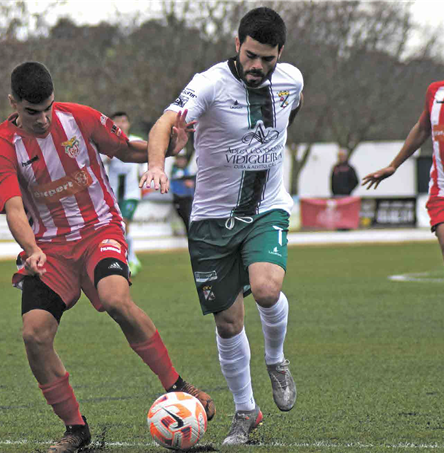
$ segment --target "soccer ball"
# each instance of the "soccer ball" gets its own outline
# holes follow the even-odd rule
[[[177,450],[186,450],[192,447],[202,438],[206,431],[207,427],[207,417],[204,408],[198,399],[193,396],[183,392],[171,392],[163,395],[154,402],[149,411],[147,417],[148,424],[151,435],[156,442],[160,445],[167,448]]]

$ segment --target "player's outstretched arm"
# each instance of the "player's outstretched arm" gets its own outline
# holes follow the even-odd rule
[[[169,189],[169,183],[168,178],[164,170],[165,166],[165,161],[167,149],[169,148],[171,136],[174,127],[179,127],[176,131],[177,137],[182,136],[183,122],[185,121],[181,113],[177,113],[172,111],[166,111],[156,122],[149,134],[148,147],[148,171],[142,175],[139,186],[141,187],[152,187],[156,190],[160,190],[161,193],[167,193]],[[180,115],[179,120],[177,115]]]
[[[170,140],[166,155],[166,157],[173,156],[179,153],[186,145],[188,141],[189,134],[195,132],[195,128],[196,120],[188,123],[186,121],[187,112],[186,108],[184,111],[177,113],[175,123],[172,127]]]
[[[367,185],[367,189],[374,187],[376,190],[381,181],[393,175],[399,167],[403,163],[424,143],[431,133],[430,128],[426,122],[420,119],[413,127],[409,133],[400,151],[392,162],[386,167],[375,172],[369,174],[364,177],[362,184],[363,186]]]
[[[29,224],[23,205],[22,198],[17,196],[9,199],[5,204],[6,217],[10,231],[16,241],[22,248],[25,252],[27,256],[25,263],[25,269],[32,275],[42,276],[46,271],[44,265],[46,261],[46,256],[36,243],[34,234]]]
[[[135,140],[133,141],[129,141],[126,146],[121,148],[115,156],[119,159],[124,162],[141,163],[146,163],[148,158],[147,155],[147,142],[142,140]]]

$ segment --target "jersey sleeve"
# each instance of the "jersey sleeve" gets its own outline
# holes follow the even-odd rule
[[[188,110],[187,117],[187,121],[197,120],[202,115],[203,115],[212,103],[215,96],[215,85],[203,74],[196,74],[187,86],[182,91],[178,98],[164,110],[169,110],[177,112],[187,109]]]
[[[118,151],[121,146],[128,143],[128,138],[120,128],[114,124],[112,120],[100,112],[90,107],[77,105],[75,114],[81,122],[82,126],[85,131],[88,138],[92,140],[97,147],[100,153],[113,157]]]
[[[22,196],[18,180],[17,171],[17,163],[13,147],[5,141],[0,139],[0,213],[5,214],[5,205],[8,200],[16,196]]]
[[[291,110],[295,110],[296,109],[300,106],[301,100],[301,96],[304,85],[304,82],[302,74],[296,67],[292,67],[293,71],[292,72],[293,78],[295,82],[296,95],[293,103],[292,104]]]

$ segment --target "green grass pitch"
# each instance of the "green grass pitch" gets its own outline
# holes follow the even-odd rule
[[[263,338],[258,314],[251,296],[246,301],[246,329],[252,352],[251,370],[255,397],[264,414],[264,423],[252,434],[252,445],[228,451],[301,452],[387,452],[444,450],[444,267],[437,243],[290,248],[284,290],[290,302],[290,314],[286,350],[298,388],[298,402],[290,413],[280,413],[273,403],[270,384],[263,361]],[[92,430],[94,445],[88,452],[167,452],[151,441],[146,422],[146,414],[152,402],[163,392],[159,381],[130,349],[116,324],[105,314],[98,314],[83,297],[75,307],[63,316],[55,346],[71,376],[71,383]],[[141,255],[143,270],[135,279],[131,290],[134,299],[155,321],[177,369],[186,379],[210,393],[216,402],[217,414],[195,452],[220,451],[223,438],[227,434],[233,413],[233,402],[220,371],[215,344],[213,318],[201,314],[195,291],[187,251]],[[49,442],[63,434],[63,425],[44,401],[28,366],[21,337],[20,292],[9,285],[15,263],[5,260],[0,266],[0,453],[46,452]],[[395,282],[388,279],[390,275],[421,273],[433,276],[434,281]]]

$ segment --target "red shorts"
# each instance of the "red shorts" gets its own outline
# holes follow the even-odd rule
[[[59,244],[52,242],[43,242],[38,244],[47,257],[44,267],[46,271],[41,277],[42,281],[62,298],[68,309],[73,307],[80,297],[82,289],[97,311],[104,311],[94,284],[94,269],[99,262],[106,258],[115,258],[127,264],[127,246],[122,231],[117,227],[107,227],[92,232],[86,238],[76,241]],[[14,286],[20,287],[20,283],[24,276],[29,275],[23,265],[14,275],[12,281]],[[26,255],[22,251],[22,260],[26,260]]]
[[[433,232],[435,230],[437,225],[444,222],[444,197],[434,197],[428,199],[426,206],[430,219],[430,224]]]

